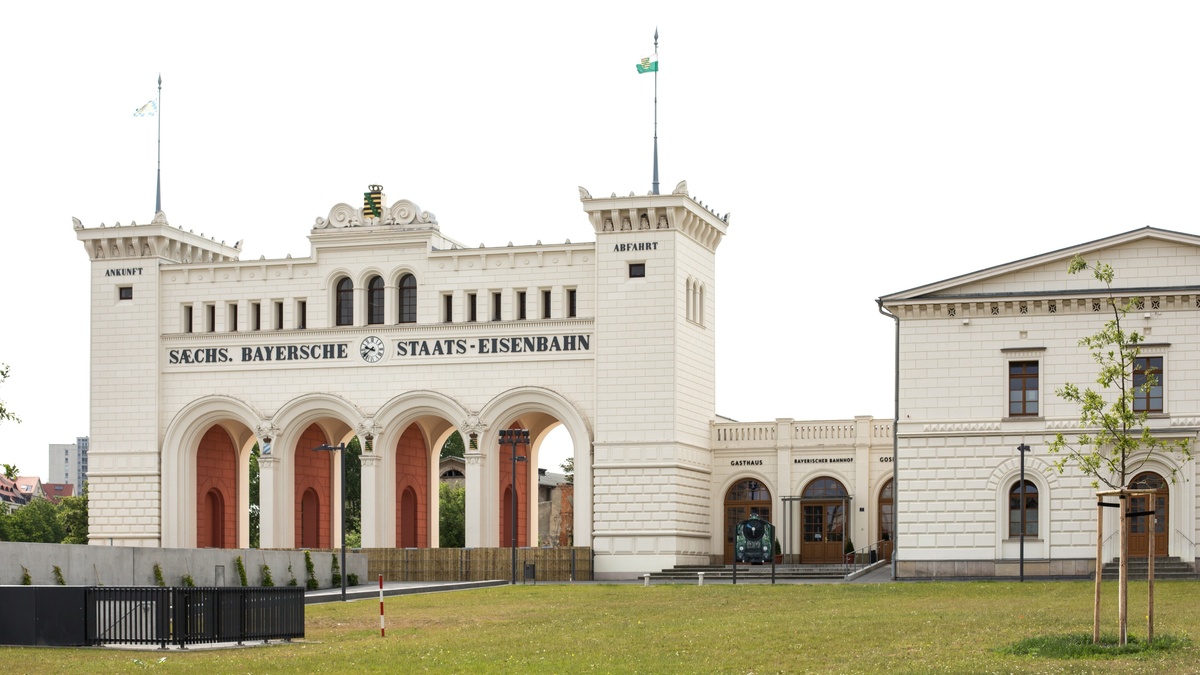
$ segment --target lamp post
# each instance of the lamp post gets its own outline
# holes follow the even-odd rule
[[[518,517],[517,519],[518,505],[516,475],[516,465],[518,461],[522,462],[526,461],[526,457],[517,455],[517,449],[518,445],[529,443],[529,429],[502,429],[499,433],[501,445],[507,442],[511,445],[512,467],[512,483],[511,488],[512,494],[511,545],[512,569],[512,584],[516,585],[517,573],[517,555],[516,551],[517,543]]]
[[[1020,560],[1019,565],[1019,581],[1024,582],[1024,548],[1026,525],[1026,508],[1025,453],[1031,451],[1030,447],[1022,442],[1017,448],[1020,455],[1020,531],[1019,538],[1020,542],[1019,551]]]
[[[346,468],[345,456],[346,446],[343,442],[336,446],[325,444],[312,449],[316,451],[323,451],[340,452],[341,476],[341,493],[342,497],[340,511],[341,535],[341,601],[346,602],[346,584],[347,580],[346,557],[346,525],[345,521],[346,501],[346,486],[345,482]]]

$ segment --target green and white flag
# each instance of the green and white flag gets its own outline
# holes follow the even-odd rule
[[[157,103],[155,100],[151,100],[134,111],[133,116],[137,117],[154,116],[157,111]]]
[[[643,58],[637,65],[637,70],[639,74],[650,72],[658,72],[658,61],[657,54],[651,55],[653,56]]]

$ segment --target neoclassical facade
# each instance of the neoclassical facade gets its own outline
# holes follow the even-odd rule
[[[1134,377],[1153,373],[1159,383],[1135,401],[1135,409],[1148,412],[1150,429],[1160,438],[1196,441],[1200,423],[1200,339],[1200,237],[1148,227],[884,296],[878,302],[898,321],[897,537],[897,577],[1017,576],[1023,532],[1027,574],[1070,576],[1090,574],[1096,560],[1096,495],[1090,479],[1077,470],[1053,471],[1047,448],[1059,432],[1071,441],[1090,430],[1081,428],[1079,408],[1055,395],[1067,383],[1094,388],[1099,368],[1079,339],[1096,333],[1113,316],[1107,288],[1088,273],[1068,275],[1068,262],[1076,255],[1110,264],[1117,273],[1112,292],[1118,303],[1136,301],[1123,326],[1144,336]],[[1196,464],[1175,453],[1134,456],[1132,481],[1139,487],[1156,489],[1155,504],[1137,503],[1131,511],[1157,510],[1155,524],[1142,517],[1131,521],[1131,555],[1173,556],[1194,564],[1199,533]],[[1102,543],[1105,560],[1117,556],[1116,515],[1106,517]],[[1021,483],[1019,446],[1027,446],[1024,494]],[[1155,550],[1149,551],[1149,527],[1155,528]]]
[[[755,512],[791,520],[783,539],[793,560],[841,559],[845,539],[866,546],[891,532],[891,423],[865,418],[828,422],[737,423],[716,417],[714,387],[715,255],[729,222],[692,198],[683,182],[671,194],[597,198],[580,188],[581,205],[595,233],[595,242],[470,248],[442,234],[437,218],[405,199],[388,205],[380,187],[372,186],[360,207],[339,203],[311,227],[309,256],[241,261],[241,242],[234,246],[172,226],[160,212],[152,223],[74,228],[91,261],[91,542],[103,545],[240,548],[249,544],[249,464],[252,447],[260,444],[260,544],[265,548],[333,546],[342,491],[339,453],[313,450],[359,438],[365,445],[361,467],[363,547],[428,547],[438,545],[438,449],[455,430],[467,440],[464,479],[467,490],[466,540],[469,547],[507,546],[515,527],[519,545],[537,545],[537,454],[546,435],[561,424],[570,436],[575,458],[574,543],[594,548],[597,577],[625,577],[682,564],[719,562],[727,556],[728,520]],[[527,428],[531,439],[513,476],[512,447],[500,443],[499,431]]]

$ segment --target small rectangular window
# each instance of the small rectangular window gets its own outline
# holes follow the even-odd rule
[[[306,313],[307,305],[306,300],[298,300],[296,308],[296,329],[306,329],[307,318]]]
[[[450,324],[453,320],[453,294],[445,294],[443,297],[443,321]]]
[[[517,291],[517,298],[518,306],[517,308],[518,320],[526,320],[527,318],[526,302],[527,298],[527,293],[524,291]]]
[[[629,278],[645,278],[645,263],[629,263]]]
[[[1009,363],[1009,389],[1008,412],[1010,416],[1037,416],[1039,412],[1039,393],[1038,361],[1015,361]]]
[[[542,318],[547,319],[551,319],[551,306],[552,294],[550,290],[542,290]]]
[[[261,331],[261,303],[255,302],[251,304],[251,331]]]
[[[204,306],[205,314],[205,332],[215,332],[215,304],[207,304]]]
[[[133,290],[131,286],[123,286],[118,289],[119,293],[118,294],[119,300],[133,300]]]
[[[502,294],[498,292],[492,292],[492,312],[491,321],[501,321],[502,298]]]
[[[227,305],[227,332],[238,332],[238,304],[234,302]]]
[[[284,306],[282,301],[276,301],[273,303],[274,311],[274,321],[273,325],[275,330],[283,330],[284,324],[283,310]]]
[[[477,322],[477,295],[473,293],[467,294],[467,300],[468,322]]]
[[[567,316],[573,318],[577,316],[577,293],[576,289],[568,289],[567,293],[568,305],[568,311]]]
[[[193,333],[193,306],[189,304],[184,304],[181,311],[183,320],[183,324],[182,328],[184,333]]]

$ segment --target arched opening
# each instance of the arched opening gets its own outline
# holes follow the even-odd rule
[[[500,545],[504,546],[512,546],[513,527],[512,490],[511,486],[504,488],[501,498],[501,506],[500,510],[501,515]],[[517,546],[524,546],[518,539]]]
[[[348,277],[342,277],[336,284],[335,310],[336,326],[348,326],[353,325],[353,283]]]
[[[302,434],[294,448],[295,514],[295,540],[304,548],[328,548],[332,545],[331,532],[332,515],[328,506],[332,503],[332,466],[336,453],[313,450],[330,442],[317,424],[311,424]]]
[[[209,538],[208,547],[215,548],[225,548],[223,538],[224,528],[224,505],[220,492],[214,488],[209,490],[205,496],[205,509],[209,517]]]
[[[232,548],[237,546],[237,499],[238,489],[237,453],[234,443],[229,434],[222,426],[213,425],[202,437],[197,451],[196,468],[197,522],[196,547]]]
[[[385,287],[383,279],[379,276],[372,276],[368,282],[368,313],[367,324],[380,324],[384,323],[385,294]]]
[[[1031,481],[1025,479],[1023,490],[1021,480],[1013,483],[1009,491],[1009,538],[1018,538],[1022,535],[1031,538],[1037,538],[1039,534],[1038,501],[1038,487]]]
[[[757,514],[761,520],[771,521],[771,496],[768,489],[757,479],[744,479],[733,484],[726,493],[724,503],[724,514],[725,564],[732,564],[734,560],[734,550],[735,530],[737,523],[746,520],[753,514]]]
[[[846,516],[849,510],[849,496],[843,484],[831,477],[822,477],[810,481],[803,491],[801,497],[802,510],[801,527],[801,562],[806,563],[836,563],[844,560]]]
[[[1129,520],[1129,556],[1134,557],[1147,557],[1151,554],[1149,530],[1151,519],[1154,523],[1154,557],[1163,557],[1168,555],[1169,495],[1168,485],[1161,475],[1153,472],[1145,472],[1136,476],[1129,486],[1134,489],[1145,489],[1156,490],[1152,495],[1137,495],[1131,497],[1128,508],[1130,512],[1156,511],[1153,516],[1140,516]]]
[[[410,274],[404,274],[399,281],[399,323],[415,323],[417,312],[417,284],[414,275]]]
[[[894,496],[894,481],[889,479],[880,492],[878,500],[878,524],[879,557],[890,561],[894,545],[895,531]]]
[[[420,426],[414,422],[406,428],[396,445],[395,478],[395,489],[398,496],[397,503],[395,540],[398,547],[413,548],[425,548],[429,546],[429,508],[428,504],[430,467],[430,454]]]
[[[320,500],[315,489],[309,488],[304,491],[302,496],[299,515],[300,529],[299,544],[301,548],[322,548],[320,524],[321,518]]]

